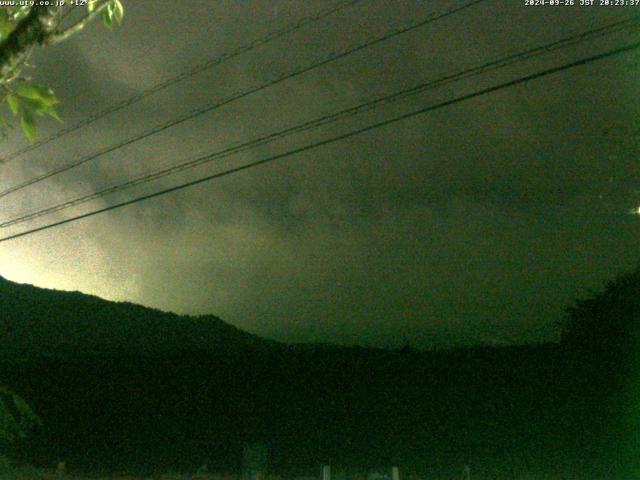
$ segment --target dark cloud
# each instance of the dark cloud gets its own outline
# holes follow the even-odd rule
[[[80,290],[181,312],[213,313],[249,331],[282,339],[397,345],[409,340],[424,346],[474,342],[505,343],[554,339],[554,323],[576,296],[635,264],[639,222],[627,212],[640,203],[635,125],[639,125],[635,53],[492,94],[243,173],[8,244],[0,255],[0,275],[41,285]],[[121,181],[132,176],[280,129],[402,88],[620,18],[627,10],[526,8],[519,3],[490,3],[273,87],[123,149],[16,196],[1,208],[3,214],[24,211]],[[127,21],[121,31],[110,33],[96,25],[75,40],[36,55],[36,76],[55,87],[64,101],[63,116],[71,123],[212,56],[325,7],[326,2],[187,2],[127,1]],[[1,185],[11,185],[51,166],[93,151],[230,94],[271,79],[381,32],[384,26],[399,27],[425,14],[424,2],[376,2],[372,1],[221,65],[52,144],[7,167]],[[401,103],[177,175],[135,190],[142,193],[274,154],[400,113],[622,44],[629,36],[618,35],[411,98]],[[124,192],[72,211],[78,212],[128,199],[134,192]]]

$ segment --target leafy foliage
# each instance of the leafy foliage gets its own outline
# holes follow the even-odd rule
[[[27,5],[20,6],[5,6],[0,8],[0,41],[5,40],[14,29],[17,24],[28,15],[31,7]]]
[[[35,116],[49,116],[59,121],[61,121],[55,108],[59,101],[51,89],[45,86],[27,82],[19,84],[15,90],[7,96],[7,103],[13,115],[20,118],[22,128],[25,135],[30,141],[34,141],[37,134]]]
[[[40,419],[23,399],[15,393],[4,387],[0,387],[0,440],[11,443],[24,438],[31,429],[42,424]]]
[[[112,28],[113,24],[120,25],[123,19],[124,13],[124,9],[120,0],[114,0],[108,4],[102,13],[102,19],[105,26],[110,29]]]
[[[35,141],[37,134],[36,116],[47,116],[61,122],[55,107],[60,102],[51,88],[30,82],[25,78],[19,76],[20,72],[13,72],[10,78],[0,78],[0,85],[4,90],[4,97],[0,98],[0,102],[6,100],[8,106],[14,116],[18,117],[24,134],[30,142]],[[121,24],[124,16],[124,8],[120,0],[91,0],[86,4],[86,15],[66,30],[56,31],[54,36],[64,39],[80,30],[97,15],[101,17],[105,26],[110,29]],[[31,5],[22,5],[18,6],[0,6],[0,49],[8,47],[6,42],[19,25],[26,19],[35,7]],[[69,5],[59,5],[58,17],[61,21],[70,10],[77,7]],[[9,124],[5,119],[0,119],[0,128],[2,135],[6,137],[6,130]],[[17,88],[12,88],[13,82],[18,82]]]

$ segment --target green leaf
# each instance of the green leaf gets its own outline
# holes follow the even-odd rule
[[[15,26],[8,18],[4,17],[0,17],[0,39],[3,39],[7,37],[13,30]]]
[[[87,9],[89,13],[93,12],[95,9],[96,4],[97,0],[89,0],[87,4]]]
[[[120,0],[113,0],[113,18],[118,25],[120,25],[124,16],[124,9],[122,4]]]
[[[4,387],[0,387],[0,438],[6,441],[11,442],[21,438],[25,438],[29,430],[42,424],[41,420],[23,399],[13,392]]]
[[[23,427],[23,431],[32,426],[41,426],[43,423],[41,419],[36,415],[28,404],[21,397],[14,393],[13,396],[13,400],[18,412],[21,417],[21,423]]]
[[[31,109],[36,115],[40,116],[44,116],[47,112],[48,106],[41,103],[36,103],[38,102],[33,101],[31,105]]]
[[[45,113],[60,123],[63,123],[62,119],[59,116],[57,112],[54,107],[50,106]]]
[[[2,117],[0,117],[0,141],[6,141],[8,138],[8,134],[10,125],[6,118]],[[4,163],[2,157],[0,157],[0,164]]]
[[[25,110],[21,118],[21,125],[24,133],[28,140],[31,142],[35,141],[37,134],[35,118],[30,110]]]
[[[16,116],[18,115],[20,111],[20,101],[18,97],[14,94],[9,94],[7,97],[7,101],[10,108],[15,117]]]
[[[59,101],[51,88],[41,85],[29,83],[20,83],[16,89],[16,93],[21,97],[40,102],[46,105],[55,105],[59,103]]]
[[[42,116],[48,107],[42,100],[36,99],[32,99],[21,97],[21,110],[28,110],[38,115]]]
[[[112,4],[109,4],[102,12],[101,16],[104,24],[107,28],[111,29],[113,25],[113,9]]]
[[[111,30],[113,28],[114,22],[118,25],[120,25],[124,16],[124,8],[120,0],[110,0],[104,9],[101,14],[104,25]]]

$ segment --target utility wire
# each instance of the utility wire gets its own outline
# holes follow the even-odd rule
[[[561,49],[617,32],[636,25],[640,19],[640,14],[624,20],[569,36],[547,44],[513,54],[452,74],[360,104],[329,115],[322,116],[265,136],[259,137],[208,155],[193,158],[172,166],[144,174],[130,180],[41,209],[0,222],[0,228],[5,228],[86,203],[93,200],[174,174],[212,161],[230,156],[277,140],[366,112],[388,103],[396,102],[416,94],[439,87],[443,85],[489,72],[521,62]]]
[[[0,243],[49,229],[116,209],[170,193],[246,170],[284,158],[308,151],[333,143],[423,114],[520,84],[541,78],[570,69],[604,59],[640,48],[640,41],[599,54],[585,58],[506,82],[413,111],[345,133],[256,161],[220,172],[126,201],[59,221],[1,238]]]
[[[298,21],[280,30],[271,32],[261,38],[254,40],[231,51],[212,58],[136,94],[126,99],[75,123],[63,128],[49,136],[22,148],[2,158],[5,163],[17,158],[29,152],[37,149],[74,131],[89,125],[111,114],[128,107],[160,91],[176,84],[232,59],[240,55],[260,47],[338,12],[363,1],[364,0],[349,0],[341,2],[335,6],[321,11],[316,15],[304,17]]]
[[[193,111],[183,116],[152,128],[140,134],[135,135],[124,141],[82,158],[76,161],[51,170],[0,192],[1,198],[59,174],[70,170],[107,154],[156,134],[228,104],[310,71],[367,48],[419,28],[488,0],[472,0],[462,6],[451,9],[439,14],[434,14],[420,21],[402,29],[391,30],[382,36],[358,45],[347,50],[331,55],[320,61],[286,74],[267,82],[236,93],[223,99]]]

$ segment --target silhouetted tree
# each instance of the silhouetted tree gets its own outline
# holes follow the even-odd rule
[[[600,452],[615,460],[615,467],[627,474],[633,470],[635,476],[640,474],[640,446],[638,434],[640,425],[640,268],[631,272],[622,274],[607,284],[604,290],[578,302],[567,311],[567,316],[562,326],[562,343],[570,363],[567,371],[570,382],[576,389],[571,396],[575,399],[574,411],[580,413],[580,421],[592,434],[586,440],[590,446],[598,443]]]
[[[620,355],[630,354],[638,343],[640,328],[640,268],[628,273],[622,274],[612,281],[608,283],[604,291],[592,295],[586,299],[578,300],[575,305],[567,309],[567,316],[562,325],[561,342],[572,349],[612,358],[620,359]]]

